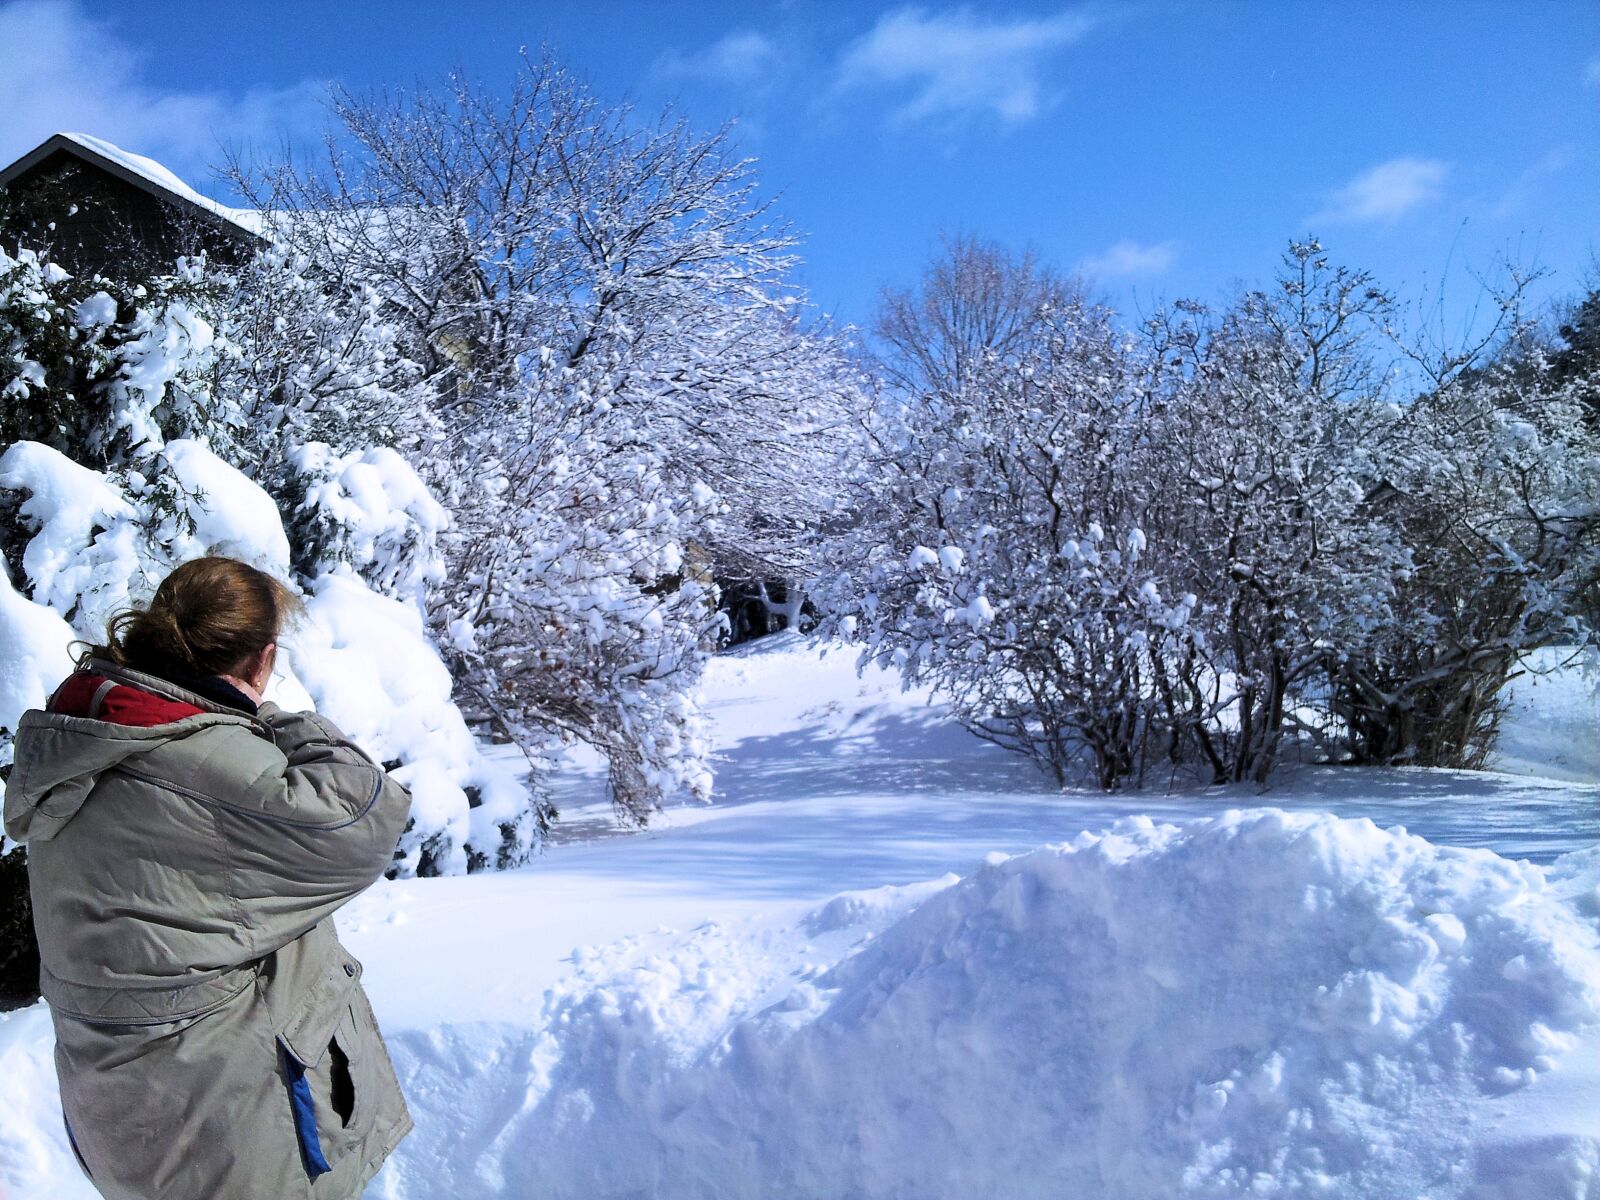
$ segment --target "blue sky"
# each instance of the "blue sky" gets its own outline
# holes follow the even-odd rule
[[[322,127],[318,98],[329,79],[354,87],[432,79],[457,65],[493,84],[513,70],[519,46],[548,41],[603,94],[652,110],[669,100],[707,129],[730,117],[782,212],[805,233],[805,280],[817,302],[847,321],[865,320],[881,284],[911,282],[944,229],[970,229],[1090,274],[1125,312],[1182,294],[1213,298],[1269,274],[1286,239],[1314,231],[1340,259],[1367,267],[1403,296],[1446,296],[1447,321],[1465,321],[1472,277],[1506,254],[1551,270],[1546,293],[1578,290],[1600,253],[1600,2],[1532,3],[1015,3],[974,5],[640,0],[373,2],[174,3],[151,0],[0,0],[0,157],[8,159],[58,128],[84,130],[160,159],[206,191],[219,140],[268,147]]]

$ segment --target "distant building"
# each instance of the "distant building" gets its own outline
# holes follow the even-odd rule
[[[246,257],[260,240],[255,212],[230,208],[200,194],[155,161],[129,153],[101,139],[77,133],[58,133],[0,170],[0,228],[7,252],[14,253],[20,243],[78,273],[117,274],[169,270],[176,257],[203,252],[212,262],[234,262]]]
[[[238,265],[265,243],[263,213],[229,207],[199,193],[159,163],[87,134],[59,133],[0,170],[0,248],[14,254],[20,245],[76,274],[136,279],[171,272],[178,257],[203,253],[211,264]],[[279,231],[295,230],[297,247],[309,254],[328,289],[354,291],[363,285],[362,259],[402,247],[409,261],[426,265],[434,254],[427,242],[435,223],[418,220],[406,207],[375,207],[304,214],[278,213]],[[441,387],[463,388],[472,366],[472,349],[457,331],[447,328],[430,335],[429,347],[449,366],[439,377]],[[387,304],[403,310],[410,303],[407,295],[392,290],[384,295]],[[461,273],[463,292],[474,286],[470,272]]]

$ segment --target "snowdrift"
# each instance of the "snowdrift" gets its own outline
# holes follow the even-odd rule
[[[1334,1197],[1343,1200],[1600,1200],[1600,848],[1589,744],[1594,708],[1581,678],[1529,691],[1508,722],[1508,744],[1533,748],[1561,727],[1587,783],[1423,769],[1295,771],[1269,793],[1286,811],[1225,812],[1262,801],[1247,789],[1171,795],[1062,793],[1025,763],[971,737],[889,671],[855,676],[852,657],[783,635],[715,659],[706,684],[720,754],[718,804],[678,809],[648,834],[558,845],[526,870],[382,882],[339,915],[341,933],[359,958],[418,1124],[367,1199],[554,1198],[1165,1200],[1174,1197]],[[95,1200],[67,1148],[56,1095],[48,1012],[0,1013],[0,1195],[7,1200]],[[378,614],[330,595],[358,629],[330,620],[316,656],[351,680],[388,667],[366,656],[385,636]],[[602,768],[562,798],[567,817],[607,819]]]
[[[573,1197],[1080,1197],[1256,1196],[1585,1198],[1600,1195],[1600,1081],[1581,1062],[1600,1021],[1600,848],[1541,868],[1482,851],[1449,849],[1366,821],[1256,809],[1176,827],[1133,818],[1108,833],[989,863],[966,879],[838,897],[793,926],[706,927],[670,943],[640,938],[576,956],[577,971],[549,996],[539,1029],[465,1025],[397,1038],[396,1053],[419,1126],[385,1179],[387,1194]],[[1505,1096],[1543,1094],[1536,1130],[1494,1116]]]

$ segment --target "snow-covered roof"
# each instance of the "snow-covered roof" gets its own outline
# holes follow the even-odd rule
[[[436,216],[413,205],[371,205],[325,211],[265,210],[228,207],[200,193],[156,160],[127,151],[104,139],[81,133],[62,131],[0,170],[0,189],[58,152],[65,152],[162,199],[199,212],[227,230],[238,231],[253,240],[268,241],[280,238],[309,250],[313,260],[355,262],[372,255],[401,256],[418,268],[436,265],[441,253],[435,244],[439,223]],[[380,288],[390,302],[406,308],[410,298],[397,288]]]
[[[150,158],[129,152],[104,139],[81,133],[64,132],[53,135],[34,149],[0,170],[0,188],[57,152],[65,151],[149,192],[194,208],[253,237],[261,237],[261,219],[256,211],[226,206],[196,191],[163,165]]]

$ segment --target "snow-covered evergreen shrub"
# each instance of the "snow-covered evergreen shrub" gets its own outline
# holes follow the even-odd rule
[[[71,627],[50,607],[34,602],[16,590],[5,573],[0,571],[0,661],[5,667],[0,673],[0,772],[8,772],[13,759],[13,735],[23,711],[40,706],[73,666],[68,647],[74,635]],[[0,833],[0,853],[11,847]]]
[[[238,408],[209,386],[219,347],[208,311],[214,309],[220,287],[199,260],[180,260],[174,273],[138,281],[92,277],[81,280],[23,248],[14,258],[0,247],[0,447],[26,438],[69,450],[92,465],[114,465],[169,438],[203,433],[221,446],[229,443],[240,423]]]
[[[13,587],[8,566],[0,561],[0,801],[13,763],[14,734],[23,711],[40,706],[73,665],[67,647],[74,634],[61,616],[45,605],[33,602]],[[0,1009],[36,999],[39,975],[38,948],[34,933],[25,852],[0,833]]]
[[[378,593],[345,565],[317,575],[307,586],[306,619],[288,643],[289,668],[322,710],[335,715],[344,730],[388,766],[413,795],[412,818],[396,852],[398,873],[432,875],[511,866],[525,862],[539,843],[543,815],[515,773],[485,757],[454,702],[451,674],[428,635],[421,611],[411,602]]]
[[[97,642],[111,613],[146,599],[162,576],[179,562],[210,552],[240,557],[295,583],[310,597],[306,624],[287,639],[279,687],[285,701],[326,711],[409,780],[418,806],[397,858],[396,870],[449,871],[522,861],[536,844],[540,814],[514,776],[484,760],[451,696],[450,678],[426,627],[428,592],[442,576],[437,541],[449,518],[409,463],[392,448],[360,442],[361,433],[384,432],[380,418],[416,398],[401,387],[409,377],[388,358],[391,334],[371,328],[372,305],[330,291],[319,315],[315,290],[283,282],[281,320],[270,327],[240,318],[257,311],[238,295],[239,279],[206,276],[198,263],[180,263],[177,275],[138,282],[79,284],[66,273],[25,255],[6,260],[0,329],[11,432],[38,432],[42,440],[12,438],[0,451],[0,505],[8,518],[2,545],[18,602],[59,615],[45,652],[64,675],[67,632]],[[304,439],[313,428],[342,437],[339,447]],[[321,329],[320,358],[300,332]],[[11,647],[0,664],[22,663],[26,648]],[[295,375],[287,356],[296,356],[309,375]],[[282,269],[276,257],[262,271]]]
[[[404,457],[385,445],[340,455],[325,443],[312,442],[292,447],[287,454],[290,486],[303,498],[294,503],[287,520],[294,531],[297,564],[303,574],[314,576],[323,568],[343,563],[352,567],[379,593],[409,600],[425,614],[428,591],[442,583],[446,572],[439,540],[449,525],[448,514]]]
[[[440,872],[521,861],[536,842],[535,816],[516,777],[485,759],[452,700],[449,673],[426,633],[422,612],[412,600],[378,593],[349,566],[340,562],[306,581],[306,618],[285,635],[281,665],[267,696],[295,707],[315,707],[329,715],[413,790],[414,817],[397,853],[396,870]],[[288,579],[290,550],[275,503],[265,491],[197,441],[175,439],[145,465],[173,483],[177,506],[163,514],[151,505],[149,477],[136,487],[76,464],[43,444],[21,441],[0,455],[0,486],[25,496],[19,512],[32,536],[23,554],[25,581],[35,599],[13,595],[11,628],[23,630],[15,647],[0,646],[26,692],[22,706],[37,706],[71,666],[65,648],[72,639],[99,640],[110,612],[146,599],[154,586],[175,564],[206,553],[227,553]],[[46,662],[49,671],[25,673],[30,662]]]

